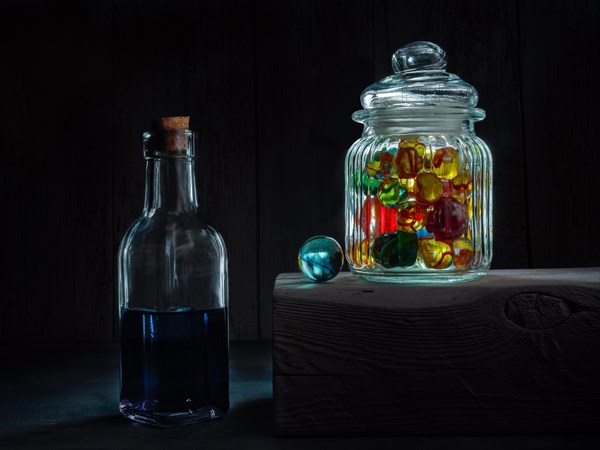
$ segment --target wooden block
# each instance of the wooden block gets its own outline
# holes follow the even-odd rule
[[[327,435],[476,434],[600,432],[600,268],[581,269],[495,270],[481,280],[463,284],[425,285],[377,284],[360,280],[345,272],[330,282],[319,284],[311,283],[300,274],[281,274],[275,282],[273,311],[274,339],[274,402],[276,430],[279,435],[294,436]]]

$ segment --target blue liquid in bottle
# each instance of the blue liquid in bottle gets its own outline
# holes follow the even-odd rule
[[[136,421],[158,426],[167,427],[222,417],[229,408],[228,379],[228,337],[226,308],[205,310],[189,310],[173,312],[159,312],[144,310],[128,309],[123,312],[121,322],[121,386],[120,409],[124,415]]]

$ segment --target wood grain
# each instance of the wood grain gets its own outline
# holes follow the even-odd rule
[[[110,123],[111,68],[110,25],[94,19],[94,8],[86,9],[80,4],[71,4],[73,15],[79,19],[65,23],[61,7],[51,3],[40,3],[30,10],[24,5],[11,5],[0,13],[2,52],[10,66],[0,74],[1,97],[0,120],[2,128],[0,183],[4,199],[2,219],[3,253],[1,272],[0,341],[73,340],[109,340],[113,338],[113,238],[111,201],[113,177],[111,153],[112,138],[105,124]]]
[[[279,436],[361,436],[514,434],[592,432],[599,432],[597,406],[600,390],[594,379],[599,372],[591,371],[583,375],[581,370],[575,375],[567,370],[553,376],[526,377],[519,368],[487,370],[469,369],[465,370],[455,369],[442,372],[435,370],[407,370],[400,376],[371,377],[339,376],[325,376],[319,377],[299,375],[274,376],[277,389],[274,402],[276,430]],[[565,377],[577,383],[575,387],[564,384]]]
[[[255,92],[253,86],[254,69],[252,16],[254,12],[249,2],[231,0],[220,4],[209,1],[185,3],[144,2],[142,15],[136,2],[116,2],[113,6],[113,37],[118,43],[115,53],[116,77],[115,83],[113,135],[118,146],[115,150],[115,215],[120,219],[115,225],[116,236],[119,240],[143,206],[144,163],[141,151],[142,133],[150,127],[150,120],[155,117],[183,114],[191,115],[191,128],[197,132],[196,165],[198,196],[201,210],[207,221],[222,234],[228,251],[230,284],[230,328],[232,337],[238,339],[256,339],[258,326],[256,244],[256,197],[253,187],[256,183],[254,121]]]
[[[277,279],[274,292],[274,382],[275,414],[278,430],[282,435],[389,434],[449,434],[549,432],[561,422],[561,431],[592,431],[600,415],[593,406],[600,400],[599,365],[597,356],[600,350],[600,268],[576,270],[493,271],[485,278],[471,283],[440,286],[417,286],[366,283],[345,273],[331,282],[317,285],[292,274],[284,274]]]
[[[594,0],[573,2],[551,1],[536,1],[519,2],[520,14],[520,40],[522,99],[525,129],[524,138],[527,177],[528,213],[531,259],[532,267],[567,267],[576,264],[583,266],[597,264],[600,251],[600,236],[597,231],[600,218],[596,195],[597,172],[588,168],[600,166],[600,153],[589,148],[595,148],[591,118],[597,116],[597,106],[600,102],[597,77],[587,75],[600,71],[600,39],[600,4]],[[560,187],[561,200],[557,202],[549,186]]]
[[[271,313],[271,295],[273,280],[278,273],[296,269],[298,250],[307,238],[320,234],[330,235],[343,244],[344,232],[344,160],[347,148],[360,136],[361,127],[350,119],[352,112],[360,108],[359,95],[363,88],[372,82],[372,49],[370,8],[361,1],[336,1],[326,2],[313,0],[291,2],[259,1],[261,10],[257,40],[257,148],[259,153],[258,172],[259,240],[258,250],[260,267],[259,288],[261,338],[270,338],[272,334]]]

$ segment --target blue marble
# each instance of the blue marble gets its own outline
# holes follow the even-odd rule
[[[417,230],[416,234],[419,239],[432,238],[434,237],[434,233],[430,232],[425,228],[427,227],[420,228],[422,229]]]
[[[320,282],[327,281],[335,277],[340,271],[342,267],[344,259],[342,249],[340,245],[335,239],[325,236],[314,236],[307,240],[300,249],[298,255],[298,265],[300,269],[306,277],[313,281]]]

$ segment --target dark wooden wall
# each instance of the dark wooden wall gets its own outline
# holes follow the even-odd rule
[[[476,86],[488,117],[476,130],[491,146],[495,160],[494,268],[600,266],[598,198],[600,163],[597,133],[600,39],[600,3],[596,0],[501,1],[435,0],[422,1],[254,0],[64,2],[10,0],[0,5],[0,131],[3,253],[1,270],[0,341],[112,340],[117,336],[115,274],[116,249],[124,231],[142,209],[144,172],[140,137],[152,117],[188,113],[199,136],[198,181],[202,209],[225,238],[230,256],[232,338],[242,339],[271,337],[271,295],[275,274],[296,269],[296,251],[307,237],[325,233],[343,242],[343,162],[346,150],[361,134],[361,126],[350,121],[364,87],[391,72],[390,56],[399,45],[420,39],[439,43],[448,53],[450,70]]]

